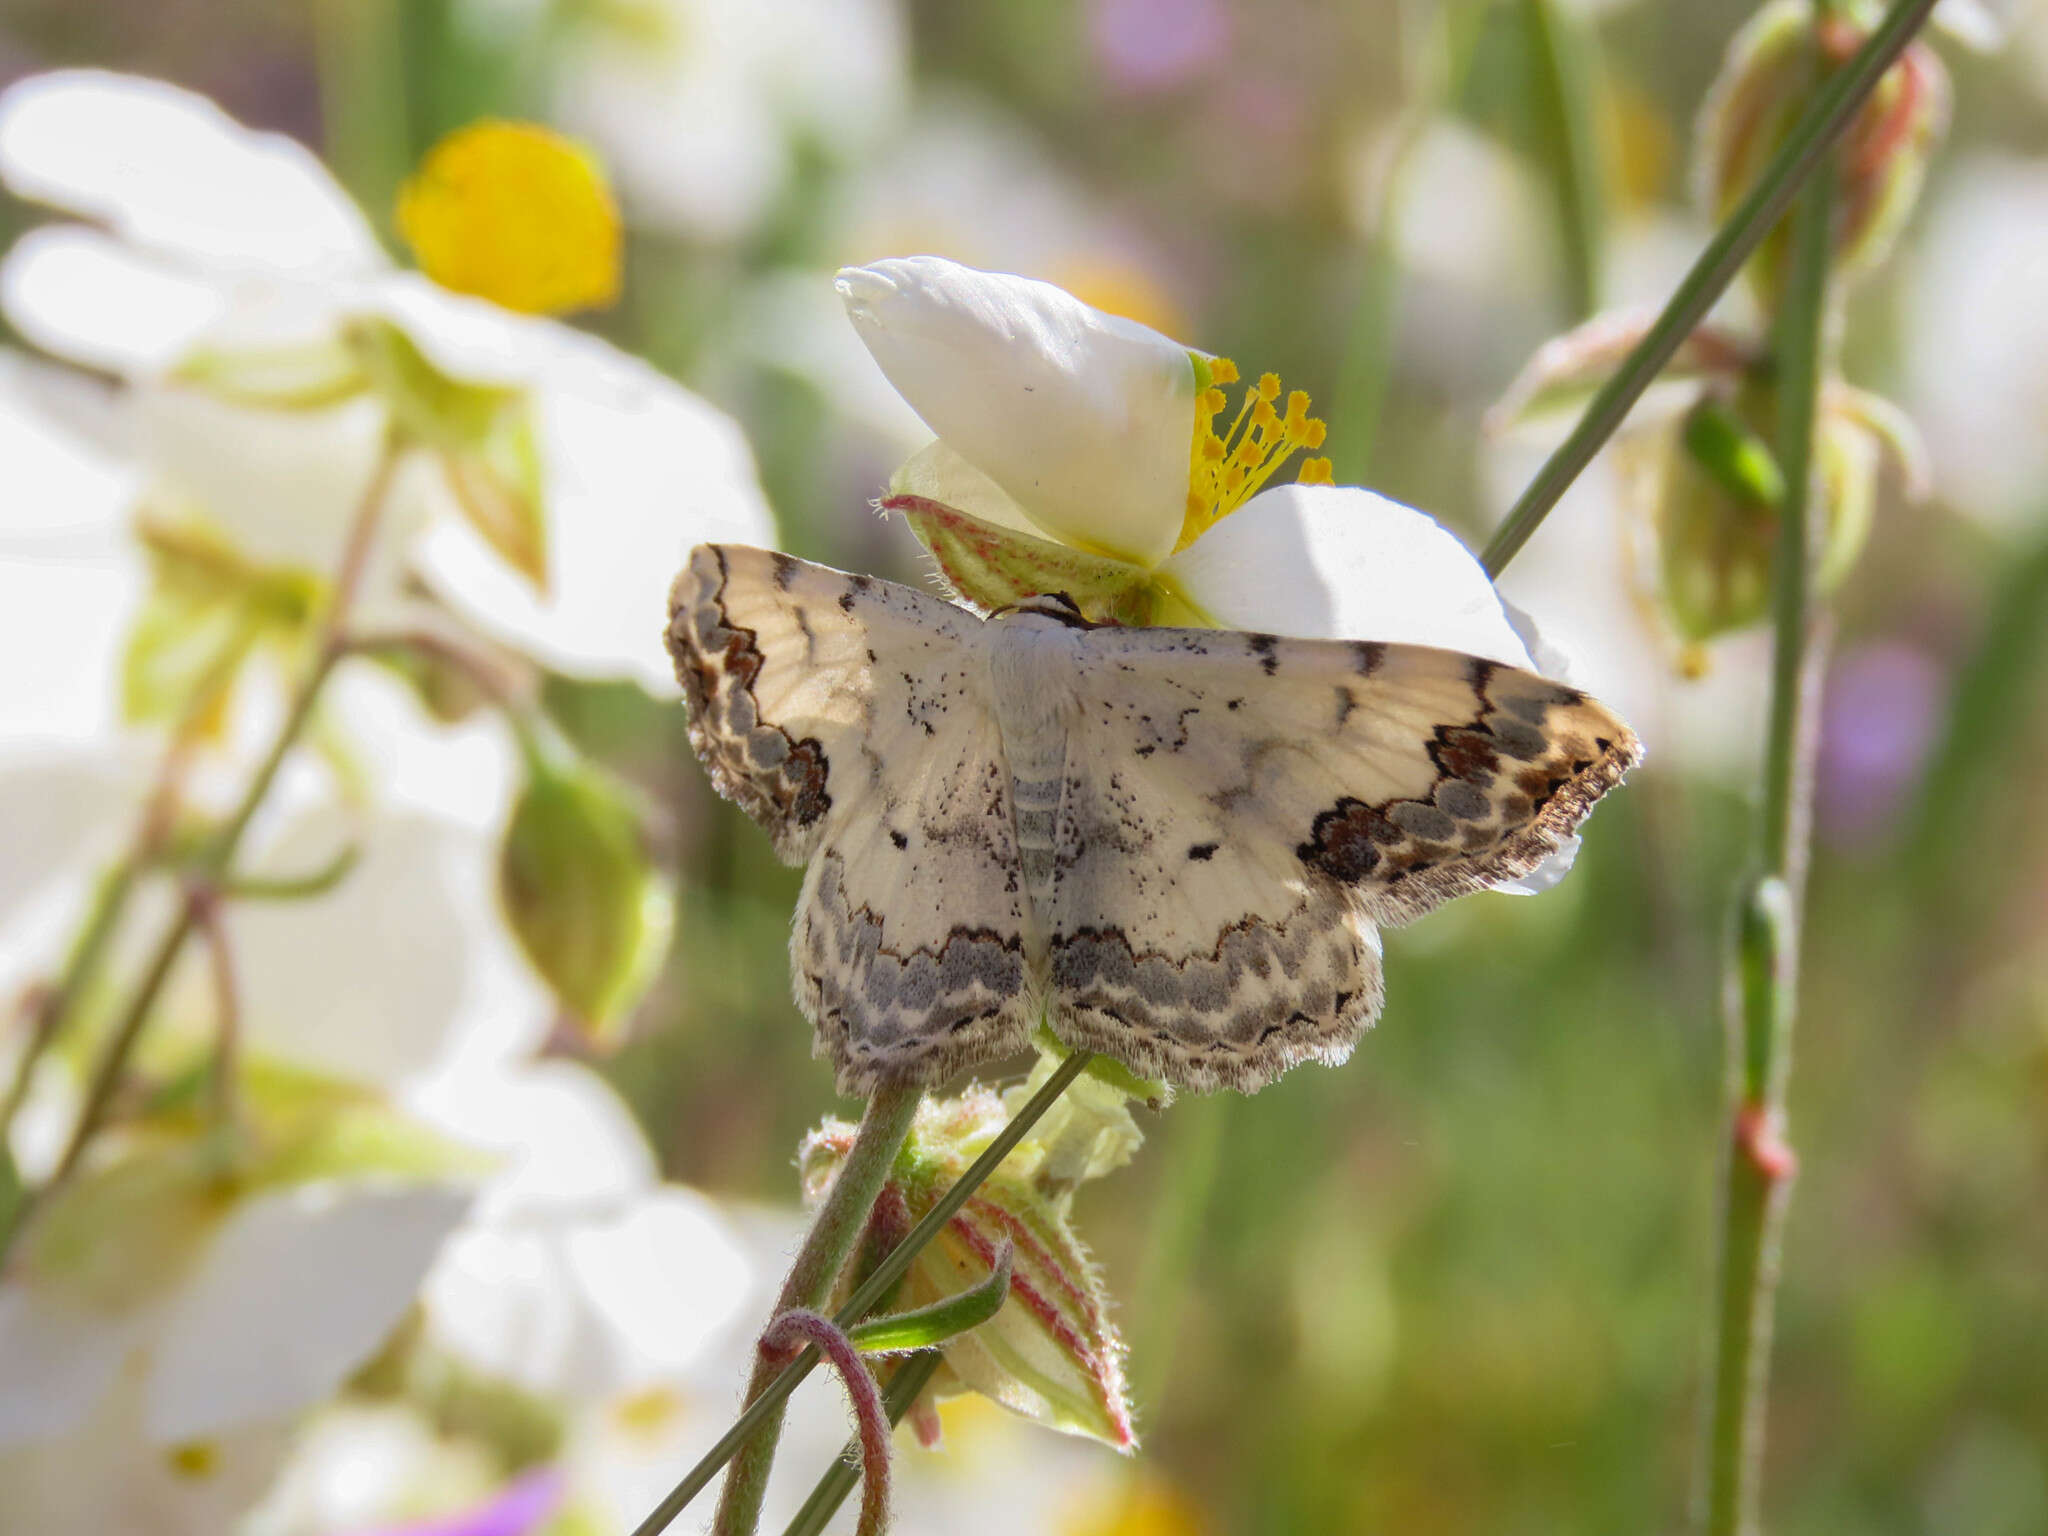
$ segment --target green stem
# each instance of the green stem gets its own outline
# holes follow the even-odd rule
[[[1731,282],[1833,144],[1845,133],[1858,109],[1925,20],[1937,0],[1898,0],[1850,61],[1827,80],[1747,196],[1702,253],[1641,342],[1596,394],[1576,426],[1530,483],[1486,546],[1481,563],[1496,577],[1530,537]]]
[[[1588,28],[1553,0],[1524,0],[1536,100],[1544,121],[1551,172],[1557,194],[1560,240],[1565,261],[1569,300],[1575,321],[1592,315],[1598,307],[1600,293],[1605,173],[1593,117],[1595,68]]]
[[[1361,289],[1351,314],[1328,418],[1330,451],[1339,484],[1362,484],[1366,481],[1381,417],[1393,375],[1401,270],[1398,255],[1398,221],[1420,144],[1442,104],[1460,96],[1490,4],[1428,7],[1428,18],[1413,25],[1431,28],[1435,35],[1416,52],[1444,58],[1441,67],[1426,59],[1414,65],[1416,100],[1394,131],[1394,144],[1379,192],[1379,203],[1363,256]],[[1416,6],[1401,8],[1401,27],[1408,32]]]
[[[1763,869],[1744,900],[1733,961],[1737,983],[1730,1077],[1732,1105],[1728,1139],[1713,1400],[1708,1429],[1704,1529],[1711,1536],[1741,1536],[1756,1529],[1767,1398],[1769,1354],[1784,1219],[1796,1162],[1785,1140],[1785,1101],[1797,1000],[1797,970],[1812,764],[1811,695],[1819,664],[1811,586],[1817,533],[1814,446],[1828,320],[1835,172],[1831,162],[1817,170],[1797,207],[1789,278],[1775,336],[1778,394],[1778,452],[1786,486],[1774,564],[1772,683],[1759,844]]]
[[[833,1318],[843,1329],[860,1320],[901,1279],[918,1253],[935,1237],[1094,1058],[1089,1051],[1078,1050],[1064,1060],[961,1177],[853,1293]],[[704,1455],[670,1494],[635,1529],[631,1536],[659,1536],[771,1413],[779,1414],[783,1402],[819,1362],[818,1352],[808,1347],[758,1394],[722,1438]]]
[[[50,1179],[41,1188],[17,1201],[0,1236],[0,1259],[33,1212],[69,1180],[103,1124],[125,1077],[129,1058],[188,940],[198,925],[197,903],[225,883],[240,841],[310,719],[320,693],[345,649],[343,626],[361,579],[401,453],[396,440],[387,442],[355,515],[315,646],[314,656],[275,739],[236,807],[189,873],[193,881],[145,968],[137,988],[119,1014],[96,1065],[77,1119]]]
[[[859,1443],[850,1442],[824,1475],[787,1527],[782,1536],[821,1536],[827,1524],[858,1482]],[[916,1353],[902,1362],[883,1389],[884,1406],[891,1424],[898,1424],[943,1362],[942,1351],[935,1349]]]
[[[93,983],[136,879],[137,861],[128,858],[108,871],[99,881],[91,907],[56,982],[36,1001],[30,1031],[4,1101],[0,1101],[0,1149],[10,1145],[12,1124],[32,1088],[36,1065]],[[0,1230],[0,1255],[5,1251],[6,1233]]]
[[[916,1082],[888,1082],[879,1087],[869,1101],[851,1150],[820,1205],[777,1300],[774,1313],[821,1307],[851,1254],[906,1141],[923,1094]],[[783,1408],[778,1400],[735,1451],[713,1528],[718,1536],[749,1536],[756,1530],[782,1424]],[[785,1365],[784,1356],[759,1348],[746,1397],[750,1406],[763,1397]],[[815,1361],[815,1349],[805,1351]]]

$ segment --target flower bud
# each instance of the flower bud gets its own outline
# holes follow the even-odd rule
[[[903,1284],[902,1306],[929,1306],[988,1279],[1006,1243],[1013,1248],[1010,1296],[991,1320],[944,1343],[944,1363],[927,1390],[934,1399],[973,1390],[1028,1418],[1129,1451],[1136,1443],[1123,1375],[1124,1343],[1109,1317],[1107,1294],[1068,1216],[1073,1179],[1097,1176],[1126,1160],[1138,1136],[1134,1125],[1122,1132],[1114,1120],[1130,1121],[1119,1093],[1094,1083],[1063,1117],[1050,1144],[1028,1136],[914,1260]],[[877,1219],[904,1230],[928,1213],[1008,1120],[1005,1103],[994,1091],[973,1087],[959,1097],[925,1102],[877,1207]],[[851,1147],[855,1127],[828,1120],[802,1144],[800,1164],[807,1199],[820,1199]],[[894,1230],[879,1247],[893,1246]]]
[[[1709,389],[1667,429],[1645,434],[1628,445],[1635,503],[1650,508],[1657,544],[1657,583],[1663,609],[1681,639],[1694,645],[1762,621],[1769,609],[1785,481],[1769,445],[1777,424],[1775,392],[1750,380],[1730,389]],[[1822,523],[1813,576],[1820,591],[1830,591],[1847,575],[1867,541],[1886,459],[1900,467],[1908,496],[1921,493],[1917,441],[1909,422],[1888,403],[1836,381],[1824,391],[1815,431],[1814,517]]]
[[[585,763],[558,766],[537,759],[512,815],[500,859],[500,894],[509,925],[523,950],[564,1010],[600,1039],[619,1027],[646,989],[666,948],[671,916],[671,897],[644,850],[639,822],[621,786]]]
[[[1643,500],[1653,508],[1658,554],[1658,585],[1665,611],[1681,639],[1695,644],[1760,621],[1768,610],[1784,480],[1768,444],[1772,396],[1750,387],[1725,398],[1711,391],[1697,400],[1668,433],[1659,433],[1642,447]]]
[[[1862,45],[1870,29],[1869,7],[1859,5],[1821,24],[1816,34],[1807,0],[1772,0],[1737,34],[1703,110],[1697,137],[1697,175],[1703,201],[1717,220],[1725,220],[1750,189],[1816,91],[1814,42],[1824,67],[1838,67]],[[1950,89],[1947,74],[1934,52],[1918,41],[1904,50],[1860,109],[1841,147],[1842,179],[1833,240],[1836,260],[1843,273],[1867,271],[1881,262],[1916,201],[1928,163],[1949,119]],[[1768,236],[1749,265],[1750,278],[1766,311],[1776,309],[1789,247],[1789,219]]]

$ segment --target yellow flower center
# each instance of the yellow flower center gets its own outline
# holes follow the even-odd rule
[[[175,1476],[189,1480],[204,1480],[212,1477],[219,1471],[220,1453],[217,1443],[209,1440],[193,1440],[171,1447],[166,1453],[166,1463]]]
[[[1283,391],[1279,376],[1268,372],[1242,393],[1239,406],[1227,429],[1219,432],[1216,424],[1230,403],[1222,386],[1239,382],[1237,366],[1226,358],[1196,359],[1199,389],[1191,457],[1186,516],[1176,551],[1183,549],[1257,493],[1296,451],[1321,448],[1326,436],[1326,422],[1308,415],[1309,396],[1300,389],[1287,394],[1284,410],[1275,406]],[[1332,484],[1332,462],[1323,456],[1303,460],[1295,478],[1302,484]]]
[[[456,131],[436,145],[401,191],[397,208],[398,227],[426,275],[447,289],[481,297],[521,313],[551,315],[608,304],[617,296],[620,273],[621,219],[599,163],[586,149],[553,131],[532,124],[487,120]]]

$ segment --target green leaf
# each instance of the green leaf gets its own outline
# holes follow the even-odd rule
[[[622,785],[586,762],[558,766],[536,757],[530,779],[514,809],[500,857],[499,888],[505,915],[523,951],[566,1011],[600,1039],[621,1025],[645,990],[666,951],[672,916],[672,895],[646,855],[639,820]]]
[[[1005,1242],[988,1276],[968,1289],[928,1305],[854,1326],[848,1336],[857,1348],[869,1353],[902,1353],[935,1345],[984,1324],[996,1315],[1007,1298],[1012,1276],[1013,1246]]]

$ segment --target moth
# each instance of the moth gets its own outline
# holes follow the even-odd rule
[[[673,585],[668,642],[688,704],[690,738],[715,787],[765,829],[783,861],[806,868],[790,944],[794,992],[845,1092],[868,1093],[883,1078],[929,1083],[1024,1046],[1042,1016],[1061,1039],[1188,1089],[1258,1088],[1302,1060],[1343,1061],[1383,1004],[1378,928],[1411,920],[1456,896],[1523,876],[1553,852],[1641,754],[1635,735],[1611,711],[1573,688],[1489,660],[1423,647],[1196,629],[1096,626],[1063,596],[1038,597],[985,618],[920,591],[751,547],[699,545]]]

